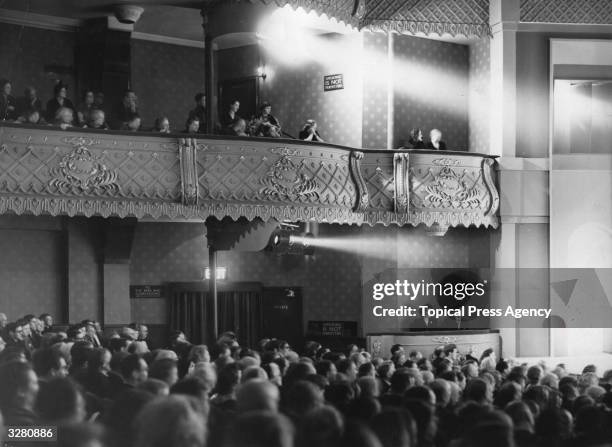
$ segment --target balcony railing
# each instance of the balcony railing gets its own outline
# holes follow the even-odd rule
[[[493,157],[476,153],[414,150],[396,151],[374,151],[290,140],[236,138],[201,135],[163,135],[152,133],[98,132],[87,129],[61,130],[56,128],[7,124],[0,124],[0,213],[136,217],[204,220],[209,217],[237,217],[322,222],[415,225],[437,226],[443,228],[474,225],[497,228],[499,196],[496,186]]]

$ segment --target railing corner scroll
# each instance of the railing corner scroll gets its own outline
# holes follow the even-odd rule
[[[365,212],[369,206],[369,195],[366,183],[362,176],[361,167],[361,161],[364,157],[364,153],[360,151],[351,151],[350,156],[350,172],[355,183],[357,194],[357,200],[353,210],[356,212]]]
[[[482,162],[482,168],[484,180],[486,186],[489,192],[490,196],[490,204],[489,209],[484,212],[485,216],[494,216],[497,212],[499,208],[499,204],[500,200],[498,191],[491,174],[495,160],[492,158],[484,158]]]
[[[395,192],[394,199],[395,213],[400,214],[407,214],[409,210],[409,164],[409,153],[396,153],[393,160],[394,166],[394,176]]]
[[[198,205],[199,190],[198,186],[197,159],[197,141],[193,138],[179,138],[179,152],[181,175],[182,205]]]

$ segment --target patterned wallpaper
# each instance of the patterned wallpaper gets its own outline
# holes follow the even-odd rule
[[[429,137],[429,132],[433,127],[441,130],[448,149],[457,150],[468,150],[468,94],[469,54],[467,46],[436,41],[410,36],[396,36],[394,43],[394,66],[395,110],[394,137],[395,147],[399,147],[403,141],[408,139],[411,128],[416,127],[422,128],[425,142]]]
[[[67,219],[68,241],[68,301],[67,305],[70,321],[74,322],[89,318],[102,319],[102,310],[103,290],[101,265],[102,259],[101,255],[103,239],[99,224],[103,218],[95,218],[89,219],[82,217]]]
[[[265,252],[219,252],[218,265],[227,266],[230,281],[259,282],[266,286],[294,286],[303,288],[304,320],[361,320],[362,299],[372,299],[362,287],[381,275],[392,277],[401,268],[447,268],[488,267],[489,232],[473,229],[451,229],[445,237],[429,237],[422,228],[405,228],[374,226],[355,227],[332,225],[320,225],[319,237],[342,237],[352,239],[346,251],[318,250],[314,259],[295,256],[280,256]],[[198,281],[201,277],[201,271],[208,263],[204,224],[173,223],[139,223],[136,230],[130,267],[132,284],[158,284],[177,281]],[[151,323],[164,323],[167,310],[164,300],[132,300],[132,318]],[[367,327],[372,330],[367,314],[363,316]]]
[[[353,254],[322,252],[317,253],[314,260],[296,256],[280,256],[265,252],[218,252],[218,264],[228,268],[229,280],[243,282],[259,282],[268,287],[281,286],[303,287],[304,319],[336,319],[359,320],[360,270],[359,259]],[[132,284],[161,284],[165,282],[197,281],[202,279],[203,270],[208,264],[208,252],[205,235],[206,230],[204,224],[172,223],[138,223],[133,245],[130,270]],[[132,300],[132,318],[151,323],[165,323],[166,305],[160,300]],[[344,227],[339,230],[346,231],[351,227]],[[160,319],[160,312],[164,313]]]
[[[490,93],[490,38],[484,38],[478,40],[469,47],[469,150],[473,152],[490,153],[489,121]]]
[[[301,55],[298,60],[292,60],[285,51],[279,51],[275,48],[264,48],[263,55],[268,76],[262,86],[260,97],[262,101],[269,100],[273,106],[273,114],[280,120],[284,130],[297,138],[306,118],[317,121],[320,134],[326,142],[347,146],[360,147],[362,138],[361,128],[362,114],[362,85],[359,54],[361,47],[361,35],[322,35],[308,44],[308,52]],[[323,76],[333,74],[344,74],[344,89],[323,92]]]
[[[29,313],[39,314],[45,312],[51,313],[57,317],[62,314],[62,303],[65,296],[65,265],[63,257],[63,237],[61,232],[42,229],[21,229],[17,227],[0,229],[0,294],[0,312],[6,313],[10,322]]]
[[[386,34],[363,32],[364,40],[363,46],[364,50],[363,67],[363,109],[362,132],[362,147],[372,149],[385,149],[387,145],[387,85],[385,77],[387,62],[387,38]]]
[[[132,51],[132,88],[139,97],[139,110],[144,128],[152,128],[156,117],[164,115],[168,116],[172,130],[183,131],[189,111],[195,107],[194,97],[196,93],[204,91],[204,53],[203,49],[133,39],[131,43]]]
[[[74,33],[53,31],[7,24],[3,23],[0,27],[0,78],[6,77],[13,82],[13,95],[17,97],[22,96],[24,88],[29,85],[37,86],[39,96],[43,102],[43,107],[53,95],[53,88],[55,84],[55,77],[50,77],[45,74],[44,65],[57,65],[74,69],[74,55],[75,37]],[[74,90],[76,80],[72,74],[60,74],[59,77],[72,89],[67,93],[72,100],[78,96]]]

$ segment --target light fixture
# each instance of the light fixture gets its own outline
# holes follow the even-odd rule
[[[217,267],[216,270],[216,279],[219,280],[226,280],[227,278],[227,268],[225,267]],[[204,279],[209,281],[211,277],[210,272],[210,267],[205,267],[204,272]]]
[[[311,233],[298,232],[298,228],[291,228],[296,226],[292,225],[288,228],[279,228],[273,231],[269,239],[268,249],[277,254],[303,255],[310,256],[314,255],[314,246],[311,242],[316,237]]]
[[[257,77],[260,77],[265,81],[267,77],[265,66],[265,64],[257,67]]]

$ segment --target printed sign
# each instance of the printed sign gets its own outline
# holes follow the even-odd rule
[[[342,89],[344,88],[343,79],[343,74],[334,74],[332,75],[328,75],[324,76],[324,91],[329,91]]]
[[[159,285],[134,285],[130,287],[130,298],[164,298],[164,287]]]
[[[356,337],[357,329],[357,323],[353,321],[308,321],[308,333],[314,336],[333,337]]]

